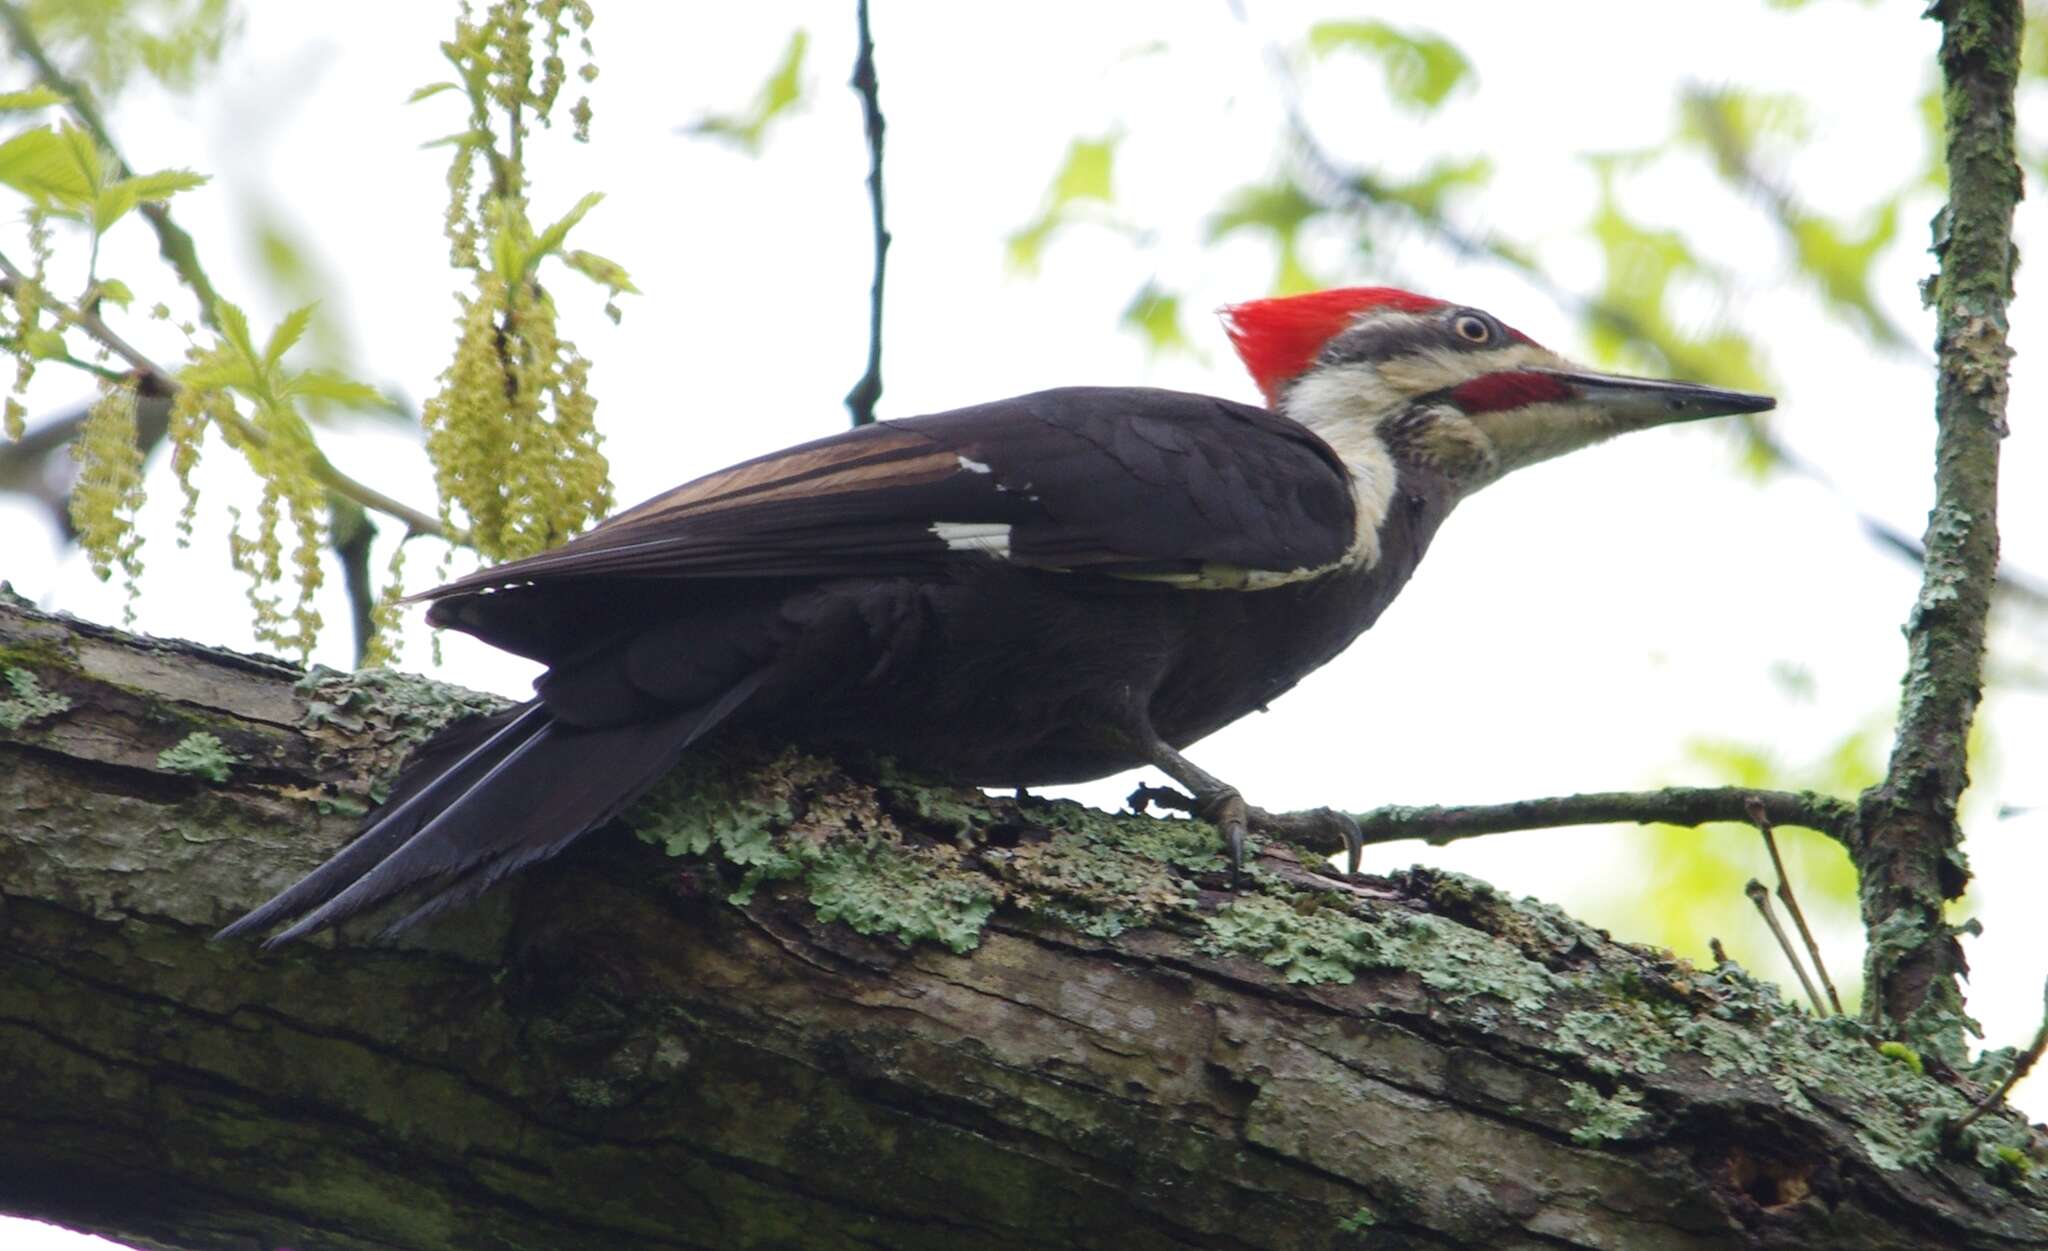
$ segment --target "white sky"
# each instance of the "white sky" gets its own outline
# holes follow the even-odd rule
[[[1893,707],[1915,574],[1858,532],[1856,508],[1917,535],[1929,501],[1929,372],[1817,317],[1772,233],[1698,171],[1676,167],[1627,195],[1638,220],[1676,220],[1743,281],[1737,321],[1763,338],[1782,388],[1776,432],[1841,486],[1840,496],[1788,475],[1759,487],[1730,471],[1730,440],[1702,427],[1657,432],[1523,474],[1462,507],[1399,604],[1356,648],[1274,706],[1190,753],[1266,807],[1481,801],[1712,778],[1684,761],[1696,736],[1771,744],[1785,762],[1808,760]],[[883,416],[903,416],[1058,384],[1154,384],[1254,398],[1212,322],[1193,324],[1202,359],[1152,360],[1114,319],[1150,276],[1200,309],[1264,292],[1272,257],[1249,239],[1207,246],[1201,220],[1226,192],[1274,169],[1279,108],[1255,38],[1219,4],[1063,2],[1018,10],[932,2],[879,4],[875,16],[887,134],[891,254]],[[552,283],[573,335],[591,358],[619,500],[624,504],[739,458],[838,429],[863,356],[869,257],[857,101],[841,86],[853,55],[849,2],[706,7],[614,4],[599,13],[595,143],[539,142],[536,217],[548,220],[592,187],[608,193],[574,241],[623,262],[642,290],[615,329],[571,276]],[[1442,153],[1488,152],[1499,173],[1467,221],[1532,241],[1567,288],[1594,289],[1599,257],[1576,239],[1595,191],[1578,153],[1652,146],[1669,134],[1675,89],[1689,81],[1798,92],[1813,108],[1817,139],[1787,174],[1816,208],[1847,213],[1904,180],[1921,160],[1914,104],[1938,31],[1895,7],[1643,4],[1573,5],[1568,33],[1555,6],[1377,3],[1373,16],[1447,34],[1475,61],[1481,84],[1424,124],[1390,111],[1372,66],[1334,60],[1309,79],[1312,121],[1337,153],[1399,173]],[[349,7],[263,4],[209,87],[189,100],[137,93],[111,119],[132,162],[216,172],[216,183],[175,202],[222,291],[266,327],[280,315],[241,240],[256,213],[283,213],[334,274],[322,315],[352,335],[366,380],[426,396],[452,345],[452,286],[438,221],[446,154],[414,146],[458,127],[455,96],[403,107],[409,89],[440,77],[446,5],[386,1]],[[1971,1006],[1994,1045],[2025,1042],[2038,1018],[2048,915],[2039,905],[2048,787],[2038,763],[2048,707],[2040,691],[2003,690],[1989,698],[1969,848],[1978,875]],[[1375,852],[1371,865],[1440,864],[1570,905],[1629,893],[1631,831],[1571,831]],[[181,554],[167,541],[177,492],[157,471],[140,628],[248,648],[240,584],[226,571],[218,510],[237,478],[218,471],[196,548]],[[1567,353],[1579,348],[1571,316],[1505,273],[1399,238],[1365,260],[1335,237],[1318,241],[1311,261],[1336,282],[1393,282],[1483,306]],[[1002,238],[1032,216],[1070,137],[1123,129],[1117,218],[1143,228],[1146,249],[1107,228],[1076,231],[1054,245],[1035,280],[1006,272]],[[2041,439],[2040,317],[2022,299],[2002,524],[2009,561],[2048,574],[2048,506]],[[812,30],[811,102],[755,161],[675,132],[698,115],[748,101],[796,23]],[[26,509],[0,501],[1,575],[44,605],[118,621],[121,602]],[[336,462],[393,494],[430,507],[428,468],[400,435],[366,431],[329,442]],[[1932,322],[1916,305],[1924,212],[1881,266],[1889,310],[1923,344]],[[451,635],[443,677],[518,696],[531,668]],[[153,300],[149,233],[135,222],[110,239],[101,265]],[[1289,42],[1332,6],[1253,4],[1252,27]],[[2042,662],[2041,621],[2004,614],[1996,646],[2010,662]],[[1760,928],[1721,935],[1739,960],[1770,975],[1782,969]],[[85,393],[47,366],[37,412]],[[76,1245],[22,1226],[0,1225],[10,1247]],[[1813,693],[1798,699],[1770,677],[1774,664],[1805,670]],[[1839,975],[1857,966],[1855,934],[1828,940]],[[139,324],[132,336],[169,361],[179,346]],[[1126,779],[1077,790],[1108,805],[1130,789]],[[2048,1115],[2048,1088],[2037,1080],[2018,1102]],[[349,663],[341,625],[317,659]],[[421,586],[435,556],[420,544],[409,562]]]

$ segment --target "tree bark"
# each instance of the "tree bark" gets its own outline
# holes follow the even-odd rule
[[[1278,845],[1263,848],[1251,887],[1227,892],[1207,827],[952,791],[771,748],[730,748],[630,818],[644,837],[613,829],[396,947],[344,936],[267,952],[207,935],[331,852],[408,747],[449,719],[494,701],[396,674],[341,675],[54,618],[0,601],[0,1082],[0,1208],[149,1245],[183,1248],[1338,1248],[2048,1248],[2048,1188],[2031,1173],[2043,1141],[2006,1110],[1981,1119],[1945,1154],[1939,1134],[1981,1091],[1847,1020],[1814,1021],[1730,965],[1700,971],[1464,878],[1424,871],[1347,883]]]

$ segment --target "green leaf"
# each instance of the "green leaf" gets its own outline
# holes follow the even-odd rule
[[[569,212],[545,229],[537,236],[529,250],[526,262],[522,269],[529,268],[541,258],[558,251],[570,231],[593,208],[605,198],[602,192],[592,192],[583,196]]]
[[[630,280],[624,268],[608,258],[584,250],[572,250],[561,254],[564,262],[587,278],[607,288],[614,294],[628,293],[639,294],[639,290]]]
[[[446,91],[459,90],[461,85],[451,81],[440,81],[427,84],[416,89],[407,96],[406,103],[415,103]]]
[[[211,180],[209,176],[182,169],[168,169],[148,174],[138,175],[122,180],[123,184],[130,186],[138,199],[145,201],[161,201],[178,192],[198,188]]]
[[[274,369],[284,355],[303,335],[311,320],[316,304],[307,304],[289,312],[274,330],[265,346],[261,362],[266,369]]]
[[[330,371],[313,369],[301,372],[290,379],[284,389],[286,395],[325,400],[349,406],[363,408],[380,408],[388,406],[388,402],[384,395],[373,387]]]
[[[495,136],[487,129],[478,128],[455,133],[425,142],[420,145],[423,150],[443,146],[474,147],[488,147],[494,140]]]
[[[38,127],[18,134],[0,143],[0,183],[13,188],[41,202],[80,207],[90,204],[94,196],[93,186],[80,175],[65,141],[49,127]]]
[[[68,355],[68,349],[61,331],[50,328],[40,328],[25,335],[21,341],[23,350],[33,359],[51,359]]]
[[[224,300],[217,302],[216,313],[223,337],[251,367],[259,365],[260,358],[255,349],[251,338],[246,316],[239,307]]]
[[[1457,47],[1435,34],[1403,32],[1381,21],[1351,21],[1320,22],[1309,29],[1308,46],[1317,57],[1341,50],[1359,51],[1381,62],[1392,99],[1420,112],[1434,111],[1459,86],[1471,80],[1471,63]]]
[[[96,298],[123,308],[129,307],[134,298],[133,293],[126,284],[117,279],[104,278],[97,281],[95,292]]]
[[[793,111],[804,98],[802,71],[808,43],[808,32],[800,27],[792,33],[776,66],[747,109],[736,114],[708,114],[683,129],[684,133],[724,140],[751,156],[759,156],[773,123]]]
[[[1312,290],[1324,284],[1308,270],[1300,255],[1300,235],[1304,226],[1324,210],[1291,180],[1272,184],[1245,187],[1232,194],[1207,224],[1207,238],[1212,243],[1244,230],[1272,235],[1278,253],[1273,291],[1286,295]]]
[[[67,124],[60,128],[58,136],[77,173],[86,185],[96,193],[104,184],[104,169],[98,144],[90,134],[81,128]]]
[[[1192,344],[1182,325],[1182,306],[1180,297],[1162,290],[1155,284],[1148,282],[1136,295],[1120,316],[1120,322],[1124,327],[1135,330],[1144,336],[1151,351],[1156,355],[1192,351]]]
[[[1121,136],[1109,135],[1098,139],[1076,139],[1071,143],[1065,160],[1053,181],[1051,194],[1053,206],[1062,207],[1080,200],[1094,200],[1109,204],[1114,201],[1113,176],[1115,151]]]
[[[26,90],[0,93],[0,111],[26,111],[67,103],[67,98],[46,86],[39,85]]]
[[[1006,252],[1011,267],[1022,272],[1036,272],[1043,250],[1054,234],[1075,219],[1074,206],[1086,202],[1114,203],[1114,157],[1122,136],[1112,133],[1096,138],[1075,138],[1048,188],[1045,204],[1038,216],[1006,237]]]

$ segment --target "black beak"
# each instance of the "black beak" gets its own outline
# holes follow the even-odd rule
[[[1774,397],[1689,383],[1583,372],[1544,371],[1571,387],[1578,402],[1597,408],[1635,428],[1721,416],[1762,412],[1775,408]]]

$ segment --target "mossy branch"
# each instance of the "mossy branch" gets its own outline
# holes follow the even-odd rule
[[[2008,304],[2013,292],[2012,218],[2023,187],[2015,152],[2015,103],[2023,13],[2019,0],[1942,0],[1928,11],[1944,27],[1940,60],[1944,81],[1945,153],[1951,200],[1933,224],[1939,271],[1929,294],[1937,316],[1935,500],[1926,531],[1923,581],[1906,626],[1909,654],[1893,751],[1884,780],[1861,798],[1865,843],[1857,857],[1863,919],[1870,939],[1865,967],[1872,1009],[1908,1041],[1952,1060],[1962,1056],[1967,1021],[1958,984],[1964,961],[1943,909],[1968,883],[1956,807],[1967,784],[1967,740],[1980,697],[1988,612],[1998,562],[1997,477],[2009,388]]]

